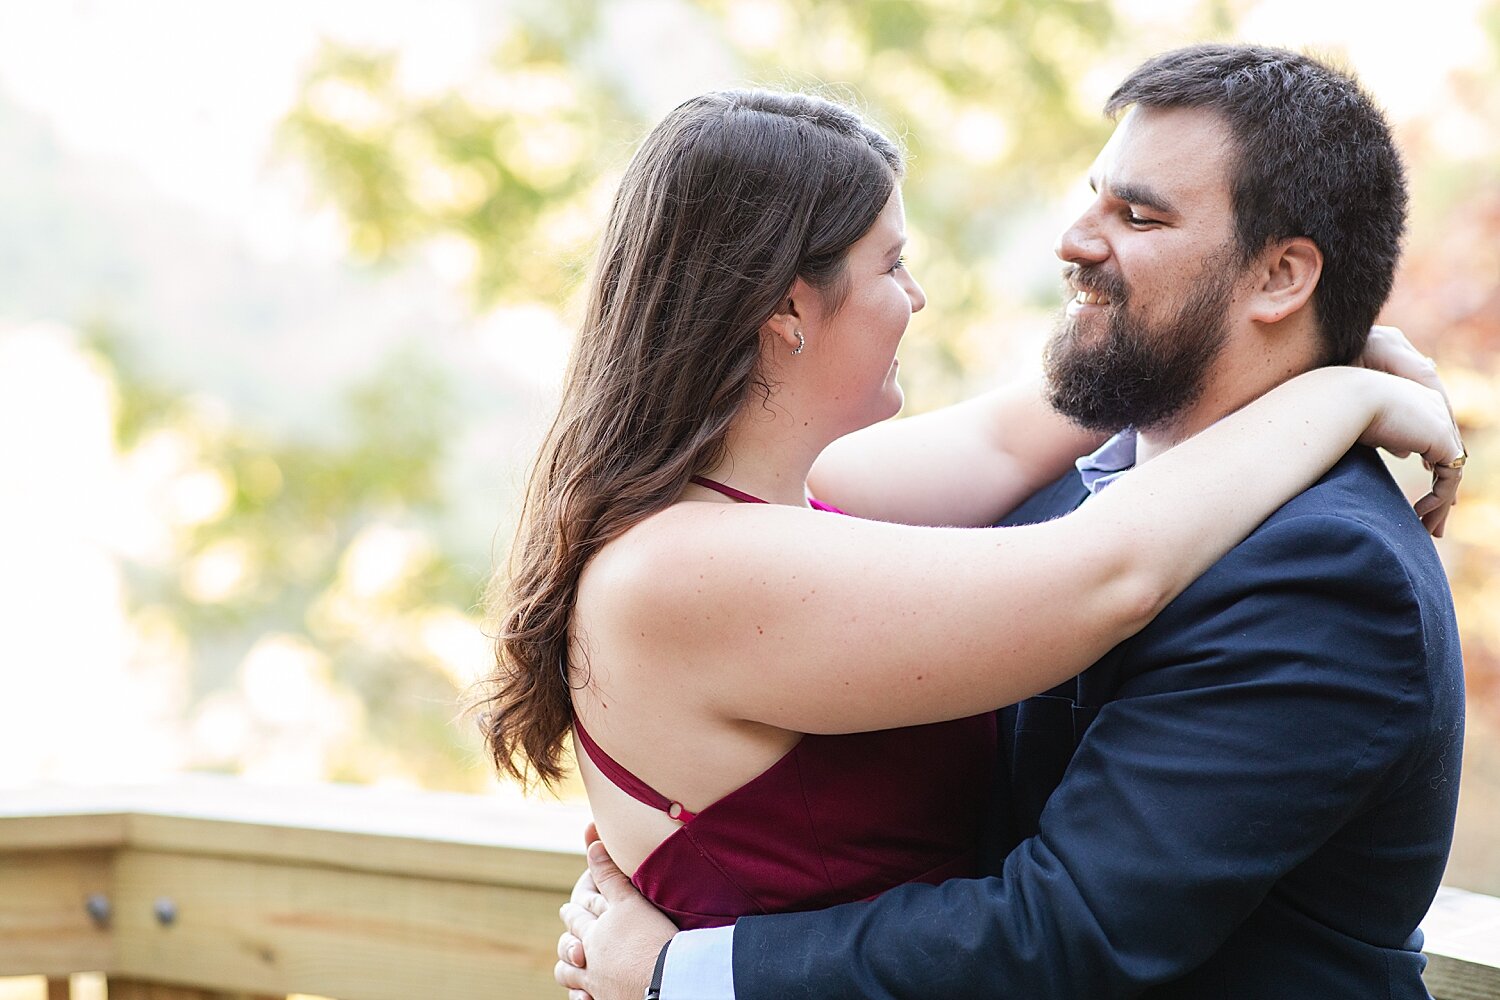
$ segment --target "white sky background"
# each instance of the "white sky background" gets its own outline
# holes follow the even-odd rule
[[[183,0],[24,2],[0,1],[0,87],[10,99],[49,122],[67,146],[138,171],[165,195],[238,231],[262,253],[278,259],[307,252],[330,262],[343,252],[336,231],[308,213],[304,192],[268,169],[274,127],[292,106],[302,72],[323,38],[400,51],[403,81],[415,90],[439,90],[463,79],[487,53],[493,35],[472,0],[425,0],[420,4],[274,0],[258,3],[205,3]]]
[[[303,69],[324,37],[400,51],[404,83],[416,91],[441,91],[470,77],[496,42],[494,20],[476,0],[359,2],[267,0],[255,4],[168,0],[29,2],[0,0],[0,94],[46,122],[67,150],[119,168],[267,261],[333,268],[344,258],[339,223],[330,210],[314,211],[297,171],[271,166],[272,132],[292,104]],[[0,606],[7,624],[0,632],[0,786],[39,777],[95,780],[169,773],[182,752],[182,686],[170,676],[132,676],[129,658],[151,637],[134,634],[122,611],[117,556],[151,536],[149,499],[111,451],[108,385],[70,345],[67,332],[43,325],[8,326],[0,315],[0,481]],[[1447,72],[1489,57],[1473,21],[1481,0],[1441,0],[1418,5],[1358,0],[1262,0],[1241,22],[1245,38],[1292,46],[1338,46],[1397,121],[1417,115],[1436,117],[1438,135],[1458,153],[1473,143],[1496,141],[1441,108]],[[682,10],[673,0],[619,0],[610,10],[621,48],[644,56],[635,67],[642,105],[662,110],[687,93],[724,83],[717,58],[652,58],[651,19]],[[565,347],[561,337],[496,338],[493,317],[476,336],[476,344],[521,380],[543,385],[557,377]],[[1133,38],[1175,34],[1194,0],[1116,0]],[[1090,93],[1100,102],[1128,64],[1080,68]],[[1037,221],[1038,246],[1049,247],[1062,217]]]

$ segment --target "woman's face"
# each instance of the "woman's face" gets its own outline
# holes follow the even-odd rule
[[[897,377],[896,350],[913,314],[925,306],[925,294],[901,260],[906,239],[904,211],[900,190],[895,189],[870,230],[848,250],[845,269],[847,295],[837,313],[825,313],[822,297],[814,293],[798,304],[807,345],[799,361],[813,369],[820,399],[829,405],[833,419],[849,426],[835,429],[842,434],[896,415],[904,403]]]

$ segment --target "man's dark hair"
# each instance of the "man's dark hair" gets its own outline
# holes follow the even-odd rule
[[[1348,364],[1361,354],[1368,331],[1390,291],[1404,231],[1408,197],[1402,164],[1382,112],[1351,76],[1311,58],[1281,49],[1251,45],[1201,44],[1157,55],[1137,68],[1110,97],[1104,109],[1112,118],[1131,105],[1153,108],[1203,108],[1219,114],[1240,146],[1230,180],[1238,246],[1246,262],[1273,242],[1294,237],[1310,238],[1323,253],[1323,271],[1312,300],[1325,342],[1324,364]]]

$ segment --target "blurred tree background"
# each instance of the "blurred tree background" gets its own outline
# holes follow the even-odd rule
[[[120,606],[115,617],[33,629],[34,644],[2,646],[9,718],[23,734],[38,702],[68,709],[89,743],[23,753],[0,780],[91,776],[111,753],[138,770],[214,769],[286,780],[395,781],[466,791],[493,787],[474,729],[457,718],[461,692],[488,668],[482,595],[493,566],[502,565],[527,457],[543,426],[595,241],[620,172],[649,125],[686,96],[713,86],[810,88],[856,104],[907,145],[912,265],[930,299],[902,350],[909,413],[944,404],[1035,363],[1061,294],[1051,241],[1070,215],[1088,163],[1111,129],[1097,109],[1122,73],[1151,52],[1206,37],[1303,44],[1347,62],[1393,110],[1416,193],[1408,253],[1386,316],[1439,359],[1474,458],[1441,551],[1454,585],[1469,672],[1472,733],[1453,883],[1500,893],[1500,848],[1490,831],[1500,814],[1500,469],[1487,460],[1500,444],[1500,1],[1464,3],[1422,38],[1464,33],[1465,61],[1408,48],[1412,98],[1391,68],[1283,0],[1176,0],[1167,6],[1075,0],[629,0],[513,0],[501,6],[463,5],[484,50],[457,78],[414,78],[399,40],[333,39],[315,49],[277,126],[274,168],[293,177],[350,265],[333,292],[290,262],[248,278],[227,263],[219,281],[235,285],[239,347],[212,347],[220,318],[204,313],[170,336],[123,289],[145,282],[128,266],[75,254],[100,293],[53,293],[20,245],[29,233],[84,230],[63,171],[0,164],[0,177],[52,192],[51,214],[0,190],[0,218],[18,237],[0,248],[17,266],[0,269],[0,422],[16,460],[0,479],[9,539],[26,552],[25,513],[73,517],[107,557],[98,592]],[[102,401],[73,457],[106,427],[110,446],[73,492],[110,497],[106,508],[59,506],[35,485],[63,431],[36,417],[72,398]],[[42,596],[63,593],[87,614],[87,588],[65,568],[57,576],[0,578],[19,623]],[[361,299],[370,333],[325,331],[314,301],[335,294]],[[383,328],[407,289],[436,276],[454,303]],[[119,670],[103,689],[73,666],[100,634]],[[47,164],[50,140],[0,109],[0,131]],[[75,395],[41,392],[37,372],[53,372]],[[1397,474],[1415,491],[1422,470],[1398,463]],[[75,710],[83,682],[98,696]]]

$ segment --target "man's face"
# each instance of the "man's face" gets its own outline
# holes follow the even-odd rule
[[[1090,176],[1096,199],[1062,235],[1055,251],[1068,265],[1064,273],[1073,295],[1046,350],[1049,400],[1060,412],[1089,429],[1110,432],[1131,426],[1146,430],[1165,425],[1199,399],[1231,328],[1237,282],[1246,274],[1235,241],[1228,171],[1235,149],[1227,129],[1213,113],[1194,109],[1135,109],[1127,113],[1094,164]]]

